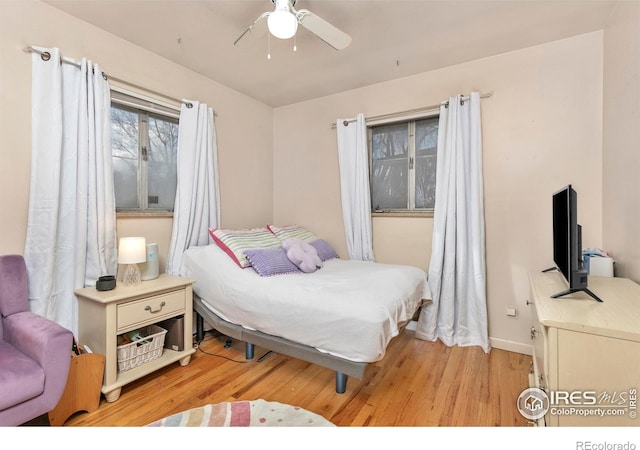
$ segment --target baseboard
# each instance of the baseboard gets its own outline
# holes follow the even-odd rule
[[[531,345],[497,338],[490,338],[491,347],[494,348],[528,355],[532,355]],[[406,325],[406,329],[413,331],[415,331],[417,327],[417,321],[413,320]]]
[[[532,349],[530,344],[525,344],[518,342],[510,341],[502,339],[490,337],[491,348],[494,348],[514,352],[523,354],[528,355],[532,355]]]

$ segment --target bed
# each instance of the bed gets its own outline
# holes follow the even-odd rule
[[[325,260],[322,268],[313,273],[297,273],[263,277],[251,268],[241,268],[216,244],[189,248],[183,255],[181,274],[196,280],[193,286],[198,340],[202,340],[204,321],[226,336],[245,342],[247,359],[252,359],[255,345],[329,368],[336,372],[336,392],[345,393],[348,375],[363,379],[367,365],[382,359],[389,343],[412,318],[422,304],[431,298],[424,271],[415,267],[338,259]]]

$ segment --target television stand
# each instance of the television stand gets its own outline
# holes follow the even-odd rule
[[[550,298],[557,298],[577,292],[585,292],[597,301],[600,302],[604,302],[600,298],[587,288],[576,288],[572,289],[568,289],[566,290],[550,296],[552,297]]]
[[[541,272],[544,273],[545,273],[558,270],[557,267],[552,267],[547,269],[546,269]]]

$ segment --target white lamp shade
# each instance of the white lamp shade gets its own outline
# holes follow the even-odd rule
[[[282,9],[278,9],[269,15],[267,20],[268,28],[271,34],[280,39],[288,39],[294,36],[297,30],[298,22],[296,16],[287,10]]]
[[[119,239],[118,260],[118,264],[134,264],[141,263],[146,261],[146,239],[143,237],[127,237]]]

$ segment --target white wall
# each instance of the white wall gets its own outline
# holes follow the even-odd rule
[[[359,112],[373,116],[437,104],[452,95],[476,90],[482,93],[493,92],[493,97],[482,100],[485,204],[488,290],[489,332],[495,346],[529,352],[530,311],[525,303],[529,293],[527,273],[553,266],[551,232],[551,194],[570,182],[579,194],[579,221],[583,226],[585,247],[601,245],[602,181],[602,31],[576,37],[371,86],[276,109],[274,115],[274,219],[277,224],[303,223],[328,240],[345,257],[346,251],[341,216],[336,134],[329,125],[337,119],[353,117]],[[375,218],[374,223],[374,251],[379,262],[400,262],[428,269],[432,223],[430,218]],[[507,305],[515,305],[520,310],[518,319],[506,318]]]
[[[186,98],[208,103],[218,114],[216,121],[219,153],[222,225],[226,227],[242,227],[268,223],[272,217],[272,108],[185,68],[42,3],[34,1],[0,1],[0,11],[0,131],[3,143],[0,149],[0,218],[2,230],[0,234],[0,254],[23,253],[26,231],[30,172],[30,116],[31,56],[21,50],[26,46],[58,47],[65,56],[78,59],[86,57],[100,64],[109,75],[166,95],[173,98]],[[119,218],[118,231],[121,236],[142,235],[159,243],[162,268],[168,251],[172,222],[172,218]]]
[[[603,152],[604,156],[603,177],[603,235],[604,247],[614,258],[616,276],[626,277],[640,282],[640,119],[640,2],[618,2],[605,31],[604,48],[604,131]]]

